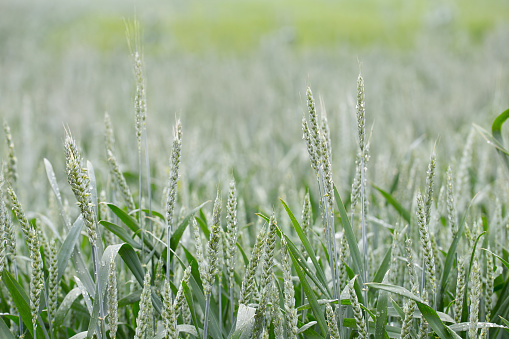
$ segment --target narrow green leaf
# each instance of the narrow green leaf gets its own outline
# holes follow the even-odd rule
[[[386,334],[387,332],[389,338],[395,338],[400,339],[401,328],[397,327],[388,325],[386,327]],[[345,318],[343,322],[343,326],[349,328],[356,329],[357,325],[355,319],[351,318]],[[376,329],[374,323],[370,321],[368,324],[368,333],[371,334],[375,334]]]
[[[505,326],[509,328],[509,321],[506,319],[502,317],[500,317],[501,321],[505,324]],[[509,332],[509,330],[507,329],[505,330]]]
[[[314,315],[323,334],[328,333],[328,328],[324,316],[323,308],[318,305],[317,299],[313,290],[306,278],[304,274],[303,270],[300,266],[298,261],[294,256],[292,251],[289,252],[291,258],[296,272],[302,285],[303,290],[307,297],[312,309]]]
[[[119,254],[127,265],[140,285],[143,286],[144,276],[144,271],[137,255],[132,246],[128,244],[123,244],[118,252]]]
[[[295,230],[308,254],[309,257],[314,265],[317,276],[323,286],[327,287],[327,281],[325,275],[314,254],[314,251],[309,241],[299,223],[290,209],[286,203],[281,199],[280,200],[284,207],[292,223]],[[330,291],[329,294],[330,296]]]
[[[188,213],[185,218],[181,221],[177,228],[174,231],[170,240],[170,248],[174,251],[175,251],[180,240],[183,234],[189,223],[189,221],[193,216],[196,212],[197,212],[210,201],[206,201]]]
[[[66,215],[66,213],[63,206],[60,192],[53,167],[51,163],[48,159],[45,158],[43,159],[48,180],[53,191],[57,199],[57,203],[59,208],[60,214],[64,222],[65,227],[68,229],[72,228],[70,222]]]
[[[81,294],[81,290],[77,287],[67,293],[57,310],[55,317],[55,329],[58,329],[63,322],[71,307],[74,302]]]
[[[464,331],[468,331],[471,324],[470,322],[462,322],[464,323],[459,323],[448,326],[451,327],[449,328],[457,332]],[[488,322],[477,322],[477,329],[488,328],[500,328],[509,329],[505,326]]]
[[[508,262],[500,256],[487,249],[483,248],[480,249],[483,250],[489,253],[499,259],[505,267],[509,270],[509,262]]]
[[[70,338],[68,339],[83,339],[87,338],[87,331],[83,331],[85,332],[81,332],[76,334]]]
[[[490,133],[487,130],[476,124],[473,124],[473,126],[486,141],[488,144],[494,147],[500,152],[504,155],[505,155],[509,156],[509,151]]]
[[[116,235],[123,241],[130,244],[133,248],[140,249],[141,245],[131,237],[127,231],[122,227],[107,221],[103,220],[102,219],[99,223],[107,229]]]
[[[83,225],[84,224],[81,215],[76,219],[74,224],[71,228],[68,234],[58,253],[57,258],[57,262],[58,274],[57,281],[59,282],[64,273],[72,253],[75,248],[75,244],[79,238]]]
[[[87,337],[89,339],[97,332],[96,330],[99,323],[98,321],[99,313],[99,301],[98,303],[99,298],[96,297],[94,300],[93,305],[92,311],[89,322],[88,326]],[[95,295],[97,295],[97,293],[100,293],[96,287]],[[98,332],[96,337],[100,337]]]
[[[29,299],[25,292],[23,288],[14,278],[7,270],[3,270],[2,275],[2,280],[9,291],[20,316],[25,324],[31,324],[27,327],[33,338],[33,334],[34,336],[32,325],[31,327],[32,321],[31,312],[29,304]],[[38,319],[37,334],[37,338],[43,338],[49,339],[44,323],[39,314]]]
[[[339,194],[336,186],[334,186],[334,190],[336,203],[340,214],[341,220],[348,243],[350,249],[350,253],[353,263],[353,269],[355,274],[359,276],[359,282],[361,285],[365,282],[361,279],[364,277],[364,273],[363,262],[361,258],[360,252],[357,245],[357,241],[355,235],[353,231],[346,211],[342,201]]]
[[[313,326],[317,324],[317,322],[315,321],[311,321],[301,326],[298,330],[297,334],[303,333],[304,332]]]
[[[106,204],[115,215],[132,231],[136,233],[140,230],[139,226],[136,220],[123,210],[115,205],[110,203],[109,203],[107,204]]]
[[[93,306],[92,301],[88,292],[86,288],[78,277],[74,276],[74,279],[77,286],[79,288],[84,300],[89,316],[92,315],[93,311]],[[95,291],[94,289],[94,293],[95,295]]]
[[[391,304],[392,304],[394,309],[400,318],[403,319],[405,318],[405,314],[403,310],[391,297]]]
[[[388,292],[384,291],[380,291],[377,303],[377,314],[375,326],[375,339],[384,339],[389,337],[385,329],[386,324],[387,326],[388,306]]]
[[[215,339],[219,339],[223,337],[219,330],[217,315],[218,306],[217,306],[214,301],[212,297],[210,301],[209,320],[209,335]],[[202,312],[205,312],[206,303],[204,295],[201,288],[199,287],[194,278],[191,274],[190,282],[193,293],[198,303],[202,309]]]
[[[142,210],[145,214],[146,215],[148,216],[150,213],[151,212],[153,217],[156,217],[162,220],[166,219],[165,218],[160,212],[154,211],[150,211],[147,209],[142,209]]]
[[[90,183],[89,189],[91,194],[91,197],[95,214],[98,215],[97,187],[96,180],[94,168],[92,164],[88,159],[87,161],[87,176],[89,177]]]
[[[201,333],[200,332],[198,325],[198,321],[194,305],[194,301],[193,296],[190,289],[187,284],[183,280],[182,284],[184,295],[190,310],[191,315],[193,322],[193,326],[194,324],[197,333]]]
[[[379,191],[391,206],[392,205],[404,220],[409,223],[411,222],[411,216],[410,212],[406,209],[389,193],[380,188],[375,185],[372,184],[372,187]]]
[[[509,117],[509,109],[508,109],[503,112],[493,121],[492,126],[492,133],[493,137],[497,140],[503,145],[503,138],[501,132],[501,130],[502,126]]]
[[[198,225],[204,234],[206,239],[209,239],[210,237],[210,232],[206,223],[205,219],[199,218],[200,217],[195,217],[195,221],[196,220]]]
[[[498,318],[503,318],[501,317],[507,318],[509,311],[509,277],[505,282],[502,289],[500,293],[496,304],[492,311],[492,317],[494,321],[498,321]],[[495,338],[498,331],[490,331],[490,337],[491,339]]]
[[[327,289],[327,285],[323,285],[321,281],[317,277],[315,273],[308,267],[307,261],[302,254],[302,253],[289,238],[285,235],[278,232],[278,236],[285,236],[287,242],[287,246],[290,252],[297,258],[297,262],[306,274],[312,279],[315,284],[326,297],[329,298],[331,297],[331,292]]]
[[[120,308],[139,302],[141,295],[142,290],[137,290],[123,298],[118,301],[118,308]]]
[[[392,256],[392,245],[387,251],[384,257],[384,258],[375,274],[375,275],[372,282],[378,283],[382,282],[386,274],[390,267]],[[371,291],[368,291],[368,295],[370,298],[374,296],[374,291],[369,290]]]
[[[187,259],[188,263],[191,267],[191,274],[195,280],[200,289],[202,290],[202,283],[199,271],[199,269],[197,261],[191,253],[183,246],[182,247],[183,249]]]
[[[366,283],[367,286],[370,287],[401,295],[409,299],[416,301],[418,307],[422,315],[426,320],[431,327],[440,338],[445,339],[452,339],[454,338],[459,339],[460,337],[453,331],[447,326],[443,323],[436,311],[425,303],[424,303],[422,299],[416,296],[406,289],[404,287],[387,284],[379,283]]]
[[[440,284],[437,293],[437,310],[443,311],[444,302],[445,298],[445,291],[450,272],[451,272],[453,263],[456,256],[456,253],[459,242],[464,231],[466,220],[471,206],[477,195],[470,201],[465,212],[459,227],[458,231],[455,236],[447,253],[446,259],[442,271],[442,275],[440,280]]]
[[[244,264],[246,266],[248,265],[249,261],[249,260],[245,252],[242,248],[240,243],[237,242],[236,244],[243,258]]]
[[[14,335],[12,334],[2,318],[1,316],[0,318],[0,337],[6,339],[15,339]]]
[[[468,299],[469,289],[470,275],[475,256],[476,250],[481,237],[485,235],[487,231],[483,231],[476,239],[474,245],[472,249],[470,260],[470,263],[466,271],[465,280],[465,290],[463,298],[463,310],[461,319],[463,323],[464,322],[468,321],[469,315]]]

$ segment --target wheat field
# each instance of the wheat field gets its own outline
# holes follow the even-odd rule
[[[283,338],[509,338],[509,152],[504,143],[504,123],[509,118],[508,5],[492,0],[488,11],[474,2],[437,4],[368,1],[365,10],[349,1],[337,5],[322,0],[313,5],[215,0],[214,5],[174,2],[165,5],[151,0],[133,16],[131,5],[120,2],[36,4],[29,1],[0,5],[0,11],[7,14],[0,24],[0,85],[3,145],[0,149],[0,339],[43,339]],[[20,18],[30,19],[24,27],[15,25]],[[351,33],[354,23],[363,27]]]

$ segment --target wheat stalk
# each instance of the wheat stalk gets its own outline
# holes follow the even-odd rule
[[[15,187],[18,179],[17,165],[17,161],[16,154],[11,132],[10,127],[4,119],[3,126],[4,130],[7,144],[8,148],[8,156],[7,154],[8,159],[6,171],[6,179],[10,186]]]
[[[236,246],[238,237],[237,218],[237,193],[234,180],[231,180],[227,204],[227,214],[226,218],[227,224],[227,229],[225,233],[226,241],[226,253],[229,284],[230,312],[230,320],[233,324],[234,314],[234,298],[233,294],[234,290],[234,280],[236,253]]]
[[[340,339],[340,335],[337,324],[336,318],[334,314],[334,312],[330,304],[326,304],[326,311],[327,323],[330,336],[330,338],[336,339]]]
[[[108,282],[108,314],[109,334],[111,339],[115,339],[118,325],[118,316],[117,283],[115,258],[112,254],[110,261],[109,267]]]
[[[140,307],[138,315],[136,319],[136,326],[134,339],[143,339],[145,336],[145,331],[149,328],[151,328],[150,323],[152,316],[151,288],[150,281],[151,277],[149,269],[145,275],[142,293],[140,299]]]
[[[263,254],[266,240],[266,232],[263,227],[259,232],[251,254],[251,257],[246,270],[242,283],[239,304],[247,305],[250,301],[253,293],[255,289],[255,277],[257,268],[259,264],[261,258]]]
[[[282,253],[282,265],[284,285],[284,299],[285,311],[287,323],[288,334],[288,338],[296,338],[298,333],[298,322],[297,311],[295,307],[295,303],[294,288],[291,275],[291,266],[290,259],[285,238],[282,237],[281,249]]]
[[[96,222],[90,190],[90,179],[86,174],[86,170],[82,164],[82,158],[75,141],[69,133],[67,133],[65,141],[66,161],[66,165],[68,181],[71,187],[83,218],[90,244],[91,244],[94,270],[94,275],[98,293],[97,297],[99,302],[100,314],[101,319],[104,319],[104,310],[102,292],[99,276],[99,258],[97,246],[97,237]],[[105,331],[104,326],[104,322],[100,321],[98,333],[99,338],[103,338]]]
[[[175,129],[170,162],[170,170],[167,188],[166,205],[167,238],[167,248],[170,249],[170,242],[173,231],[173,227],[177,190],[177,185],[179,178],[179,170],[181,159],[181,149],[182,129],[179,119],[176,124]],[[173,268],[173,265],[171,261],[171,251],[167,250],[167,266],[166,277],[169,282],[170,280],[170,272]]]

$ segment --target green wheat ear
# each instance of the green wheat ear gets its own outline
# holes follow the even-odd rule
[[[359,334],[359,338],[368,339],[368,332],[360,304],[357,297],[354,287],[354,282],[355,284],[356,277],[349,282],[348,287],[349,294],[352,307],[356,324]]]
[[[175,311],[176,305],[172,303],[171,291],[169,282],[166,279],[164,282],[163,305],[163,319],[166,336],[164,337],[167,339],[177,339],[179,335],[178,336],[177,321],[177,316]]]
[[[111,339],[115,339],[118,326],[118,312],[117,287],[116,266],[114,256],[112,256],[110,260],[108,279],[108,289],[107,293],[108,297],[108,314],[109,334]]]
[[[251,300],[252,295],[256,289],[255,282],[256,271],[259,264],[264,251],[265,244],[266,238],[266,232],[265,228],[261,228],[259,232],[254,246],[252,251],[250,260],[247,267],[242,283],[239,304],[247,305]]]
[[[145,332],[149,326],[151,328],[152,314],[151,287],[150,282],[151,277],[148,269],[144,279],[143,290],[140,299],[140,309],[136,321],[135,339],[143,339],[145,336]]]
[[[44,287],[43,266],[39,245],[39,241],[36,230],[34,228],[30,228],[29,234],[30,242],[29,240],[30,248],[31,269],[30,290],[30,305],[32,320],[32,325],[35,333],[37,323],[37,319],[39,312],[40,299],[41,293]]]
[[[58,303],[59,286],[58,279],[57,255],[58,249],[55,239],[52,239],[49,246],[49,270],[48,268],[49,276],[48,281],[49,285],[48,290],[49,291],[47,307],[51,320],[53,331],[55,324],[55,317],[57,309]]]
[[[298,322],[297,311],[295,307],[295,295],[294,288],[291,275],[291,265],[287,247],[286,241],[284,237],[282,237],[281,249],[282,253],[282,265],[284,285],[284,299],[285,311],[287,323],[287,332],[288,338],[296,338],[298,334]]]
[[[18,181],[17,162],[16,154],[11,132],[10,127],[4,119],[3,125],[6,141],[8,148],[8,159],[6,171],[6,179],[10,186],[15,187]]]
[[[329,330],[330,338],[336,339],[340,339],[340,335],[337,324],[336,318],[334,314],[334,312],[330,304],[326,304],[326,311],[328,330]]]

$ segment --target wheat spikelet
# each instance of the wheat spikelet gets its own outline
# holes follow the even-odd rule
[[[115,182],[117,187],[119,187],[120,191],[128,209],[129,212],[135,209],[135,204],[130,189],[124,176],[112,151],[108,150],[107,152],[108,156],[108,163],[110,167]]]
[[[290,259],[285,238],[282,237],[281,249],[282,253],[282,265],[284,285],[284,301],[286,318],[287,322],[288,336],[290,338],[296,338],[298,333],[298,322],[297,311],[295,307],[295,303],[294,288],[291,275],[291,266]]]
[[[275,338],[280,339],[284,338],[284,328],[283,315],[279,303],[280,301],[276,278],[273,276],[272,283],[271,296],[272,310],[271,308],[272,313],[272,317],[274,326],[274,330]]]
[[[12,188],[8,186],[7,191],[11,199],[12,209],[17,218],[26,241],[29,248],[31,239],[30,236],[30,231],[31,227],[26,216],[21,204],[16,194]]]
[[[239,302],[241,304],[247,305],[250,301],[253,293],[255,289],[255,277],[257,268],[264,250],[266,238],[266,232],[263,227],[259,232],[254,246],[252,251],[250,260],[245,273],[242,284]]]
[[[177,320],[176,321],[177,316],[175,310],[176,305],[172,303],[171,296],[171,291],[169,282],[166,279],[164,282],[163,305],[163,319],[166,336],[164,337],[167,339],[178,339]]]
[[[76,198],[78,206],[82,214],[88,237],[91,244],[95,245],[97,241],[97,237],[96,224],[94,216],[93,207],[90,190],[90,180],[86,174],[86,170],[82,164],[82,159],[75,141],[70,134],[67,134],[65,141],[66,161],[66,165],[68,181]]]
[[[458,231],[457,219],[455,202],[455,198],[454,183],[452,169],[450,165],[447,170],[447,175],[446,173],[447,179],[447,215],[453,238],[455,237]]]
[[[17,166],[17,160],[13,141],[12,140],[12,136],[9,125],[4,119],[3,126],[4,130],[7,144],[8,148],[8,156],[7,154],[8,159],[6,171],[6,179],[10,186],[15,187],[18,179]]]
[[[191,274],[191,266],[188,266],[185,270],[178,290],[174,301],[174,308],[175,316],[178,317],[180,313],[185,313],[189,312],[188,305],[186,302],[184,293],[183,288],[183,283],[186,283],[188,286]]]
[[[236,245],[238,237],[237,218],[237,194],[235,184],[236,183],[232,180],[230,184],[230,188],[227,205],[227,214],[226,218],[227,224],[227,229],[225,234],[226,238],[226,254],[228,271],[229,279],[229,287],[231,291],[234,286],[235,261],[236,259]]]
[[[30,228],[29,233],[30,243],[30,248],[31,270],[32,268],[30,283],[30,305],[32,320],[32,324],[34,332],[36,331],[37,320],[40,302],[41,293],[44,287],[43,266],[39,245],[39,241],[36,230],[34,228]]]
[[[340,335],[337,324],[336,318],[334,314],[334,312],[330,304],[326,304],[326,311],[327,323],[330,336],[330,338],[336,339],[340,339]]]
[[[136,326],[134,339],[143,339],[145,335],[145,332],[149,326],[152,318],[151,306],[151,300],[150,271],[147,270],[144,280],[143,290],[140,299],[140,309],[138,315],[136,319]]]
[[[418,223],[420,238],[421,245],[422,247],[425,265],[425,270],[434,295],[436,288],[436,280],[435,269],[434,256],[431,243],[429,231],[426,220],[425,203],[421,194],[418,192],[417,201],[417,211]]]
[[[111,339],[114,339],[116,336],[118,320],[118,312],[117,287],[116,266],[113,254],[110,260],[108,279],[108,292],[107,296],[108,300],[108,314],[109,334]]]
[[[354,289],[354,285],[356,278],[353,278],[348,285],[350,300],[352,307],[356,324],[359,334],[359,338],[364,339],[368,339],[368,333],[366,324],[363,316],[361,307]]]
[[[416,301],[410,299],[405,301],[404,310],[405,317],[404,317],[401,329],[401,338],[406,339],[411,338],[411,330],[413,322],[413,314],[417,307]],[[418,287],[417,276],[414,265],[412,251],[412,241],[409,237],[406,241],[407,270],[411,286],[411,292],[416,295],[418,295]]]
[[[49,266],[48,273],[49,271],[48,284],[49,284],[48,289],[48,300],[47,305],[48,313],[51,319],[52,327],[54,330],[55,322],[55,317],[57,309],[58,303],[59,282],[58,279],[57,254],[58,249],[56,241],[54,239],[50,241],[49,250]]]
[[[471,283],[472,281],[470,296],[469,322],[470,323],[469,327],[468,336],[471,339],[477,339],[477,323],[478,323],[480,296],[482,288],[481,283],[481,274],[479,264],[476,256],[474,256],[474,260],[471,275],[472,273]]]

